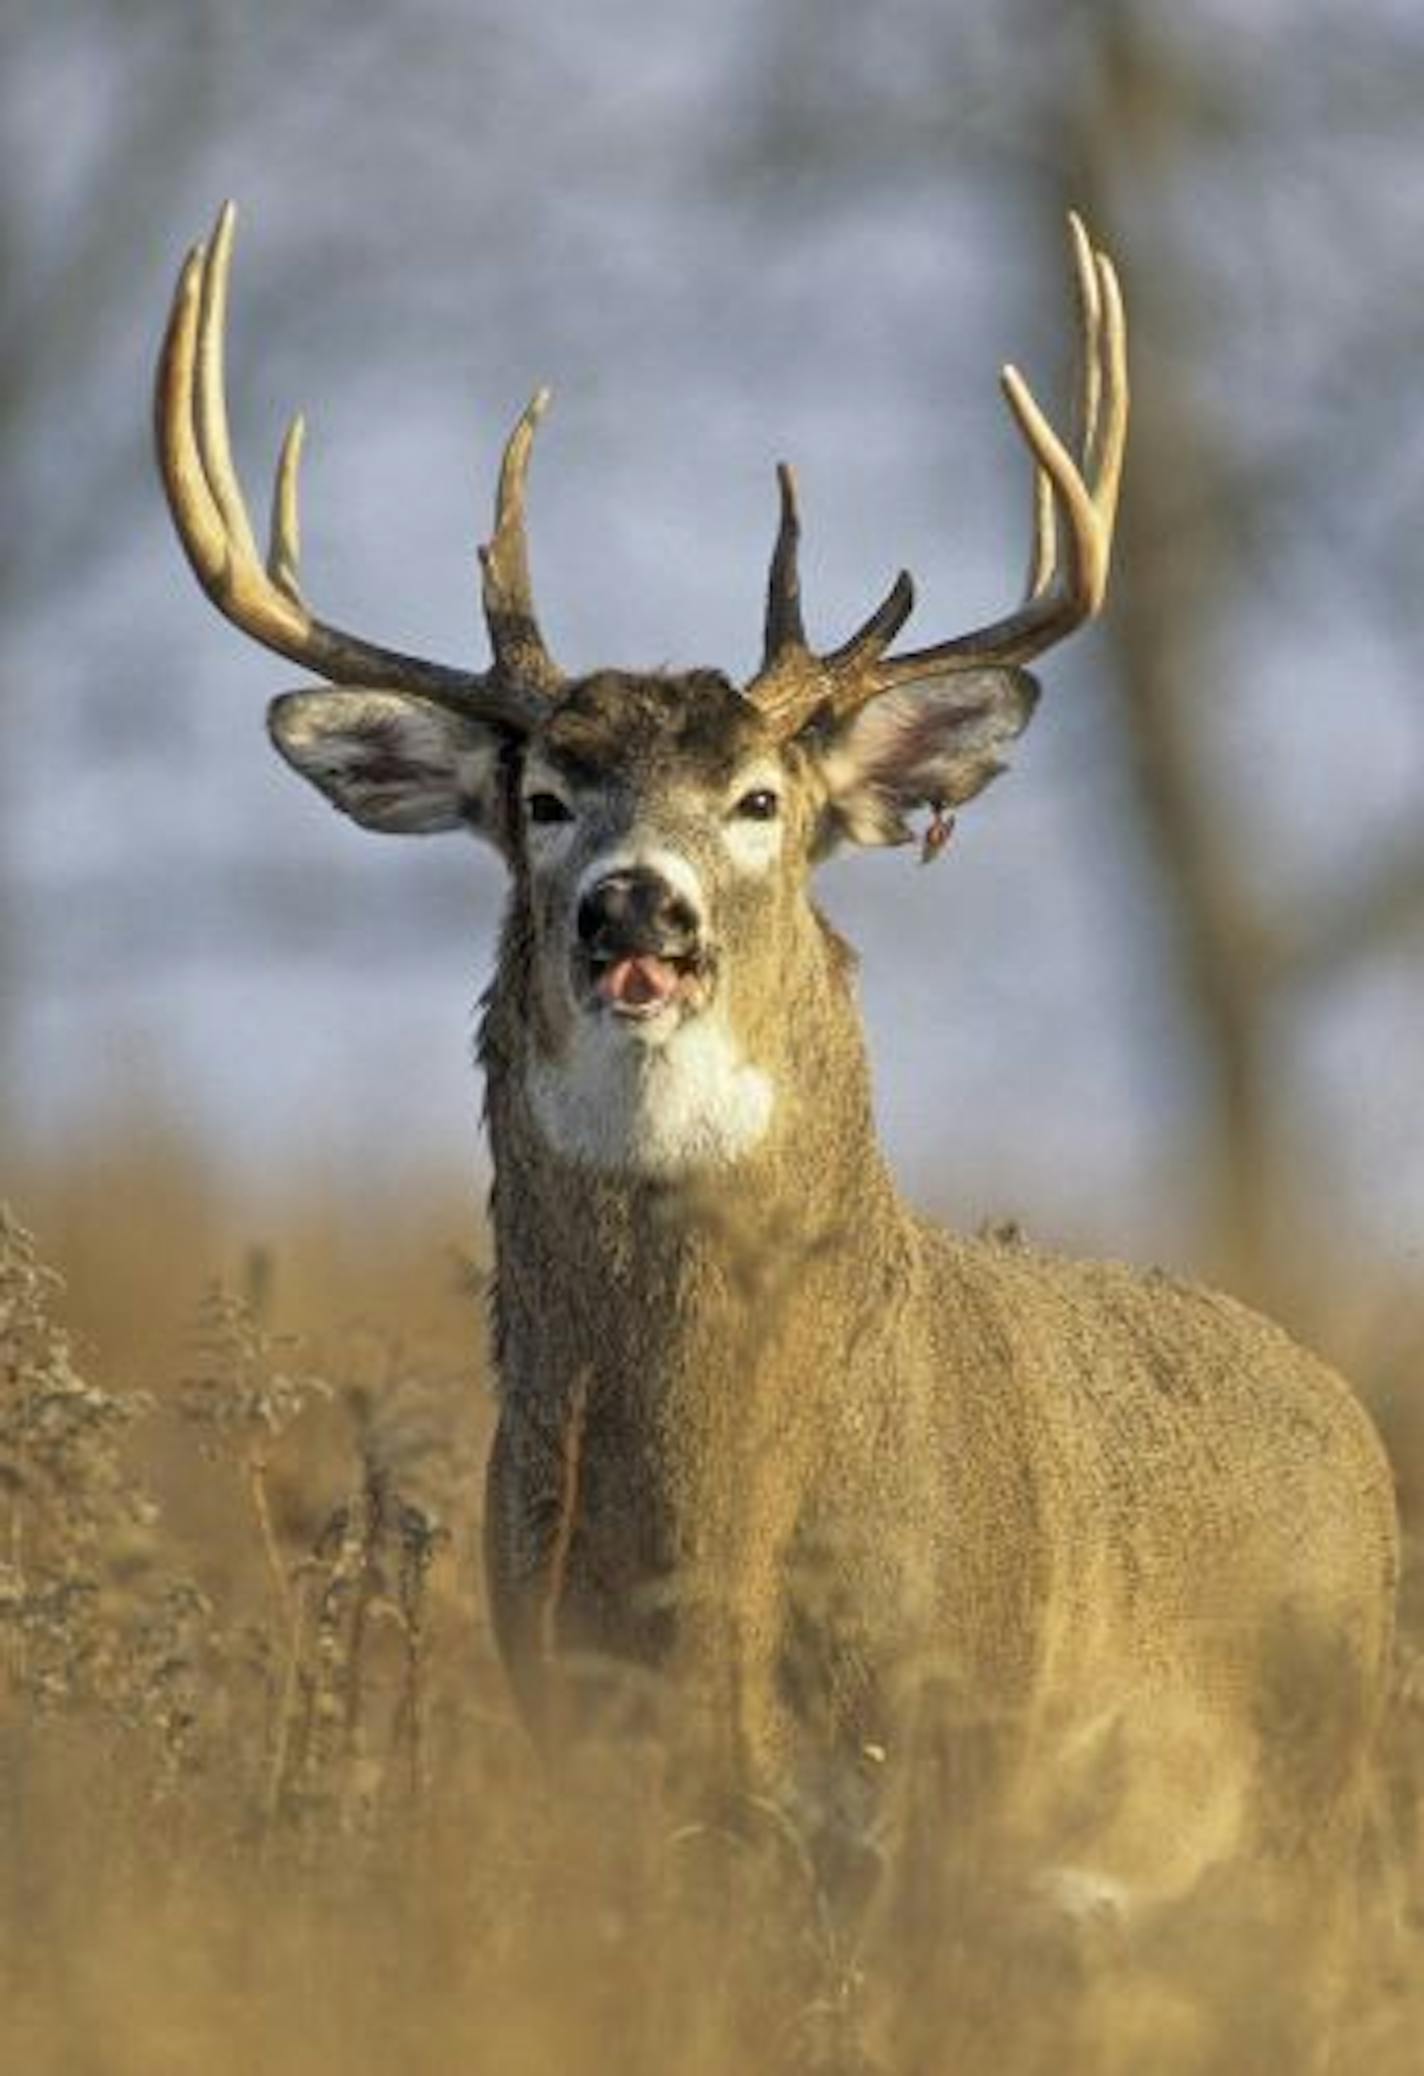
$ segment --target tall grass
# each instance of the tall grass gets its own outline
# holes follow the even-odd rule
[[[767,1815],[724,1830],[675,1815],[655,1750],[631,1739],[551,1781],[514,1721],[485,1621],[477,1554],[480,1466],[491,1420],[481,1343],[483,1244],[461,1185],[332,1213],[332,1191],[241,1212],[180,1144],[119,1139],[76,1166],[23,1177],[23,1202],[60,1279],[13,1216],[0,1225],[0,2068],[162,2076],[162,2072],[527,2072],[532,2076],[716,2076],[736,2070],[1181,2073],[1286,2069],[1306,1991],[1284,1949],[1221,1900],[1151,1949],[1128,1954],[1112,1925],[1024,1911],[1007,1867],[947,1850],[921,1907],[896,1921],[893,1969],[846,1938],[792,1838]],[[1419,2068],[1424,2045],[1424,1618],[1415,1536],[1396,1696],[1368,1845],[1362,1924],[1334,2067],[1393,2076]],[[1352,1313],[1354,1366],[1395,1428],[1406,1496],[1424,1495],[1399,1302],[1388,1303],[1377,1340]]]

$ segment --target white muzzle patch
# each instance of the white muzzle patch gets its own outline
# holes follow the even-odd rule
[[[525,1083],[536,1124],[552,1151],[604,1171],[668,1174],[699,1167],[729,1165],[747,1156],[766,1136],[775,1108],[775,1091],[770,1075],[747,1061],[716,1010],[688,1018],[659,1038],[646,1035],[646,1026],[631,1030],[604,1015],[580,1016],[561,1058],[531,1058]]]

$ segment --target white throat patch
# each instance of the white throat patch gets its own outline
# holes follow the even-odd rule
[[[569,1050],[561,1060],[531,1059],[525,1084],[538,1127],[554,1152],[602,1170],[665,1174],[692,1167],[729,1165],[748,1154],[766,1136],[776,1096],[770,1075],[745,1061],[731,1035],[713,1012],[685,1021],[661,1042],[646,1042],[602,1017],[580,1019]]]

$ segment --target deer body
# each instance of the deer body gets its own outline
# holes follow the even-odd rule
[[[920,1728],[927,1687],[966,1735],[995,1734],[994,1819],[1051,1841],[1064,1834],[1108,1745],[1124,1782],[1090,1847],[1093,1877],[1136,1899],[1182,1892],[1214,1861],[1257,1848],[1327,1862],[1358,1817],[1362,1762],[1384,1682],[1395,1555],[1391,1480],[1368,1422],[1342,1382],[1245,1306],[1154,1273],[1042,1256],[1016,1243],[960,1239],[921,1221],[897,1198],[874,1137],[849,959],[812,911],[795,1021],[761,1060],[777,1102],[766,1141],[719,1172],[607,1174],[548,1145],[527,1103],[532,1015],[507,953],[489,1002],[483,1047],[494,1163],[500,1425],[490,1470],[485,1550],[497,1630],[527,1717],[555,1738],[569,1729],[569,1689],[633,1664],[698,1712],[719,1766],[762,1795],[782,1795],[808,1824],[870,1831]],[[1284,1738],[1285,1682],[1317,1673],[1328,1701]]]
[[[1320,1866],[1347,1854],[1384,1679],[1396,1558],[1392,1490],[1378,1443],[1344,1384],[1244,1307],[1153,1274],[1057,1261],[1012,1244],[960,1240],[920,1222],[897,1198],[875,1138],[850,954],[810,901],[811,871],[834,846],[901,841],[920,806],[940,847],[946,812],[979,794],[1032,714],[1037,689],[1021,666],[1101,606],[1127,415],[1123,319],[1113,270],[1073,224],[1085,345],[1079,440],[1070,452],[1011,369],[1004,386],[1037,465],[1035,554],[1027,598],[999,623],[920,651],[893,651],[913,594],[904,575],[850,642],[816,655],[801,627],[795,489],[784,468],[761,671],[742,689],[718,673],[561,675],[541,642],[529,583],[522,497],[539,396],[507,446],[483,581],[493,669],[463,673],[376,647],[314,618],[296,581],[296,429],[283,450],[267,566],[260,564],[230,455],[220,368],[232,217],[182,275],[159,372],[159,447],[168,496],[199,581],[240,626],[337,687],[283,695],[269,715],[277,749],[344,812],[377,831],[473,830],[501,853],[513,889],[481,1040],[493,1157],[499,1426],[490,1470],[486,1543],[493,1621],[525,1714],[551,1744],[606,1707],[649,1713],[722,1784],[773,1800],[834,1845],[869,1841],[930,1751],[942,1779],[978,1785],[948,1800],[1113,1889],[1168,1897],[1243,1849]]]

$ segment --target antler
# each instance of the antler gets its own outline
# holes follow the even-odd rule
[[[496,499],[496,527],[491,542],[479,549],[485,616],[498,670],[506,679],[547,695],[556,691],[563,678],[544,645],[533,604],[524,516],[526,475],[536,428],[550,400],[548,388],[537,390],[509,437],[502,460]]]
[[[807,647],[802,628],[797,560],[799,521],[791,470],[780,466],[781,518],[769,581],[764,661],[746,694],[768,717],[779,735],[794,734],[818,710],[848,715],[884,691],[938,671],[1024,664],[1099,612],[1105,593],[1129,409],[1125,320],[1119,284],[1108,255],[1094,249],[1077,214],[1069,216],[1083,336],[1078,454],[1072,453],[1051,427],[1016,367],[1005,367],[1001,380],[1006,397],[1035,461],[1034,542],[1028,590],[1022,605],[1002,619],[934,646],[890,656],[885,653],[911,609],[914,591],[908,573],[901,572],[885,601],[843,648],[818,656]]]
[[[155,426],[160,470],[176,529],[200,585],[225,616],[254,639],[335,684],[365,684],[415,692],[433,701],[526,727],[561,680],[539,634],[530,593],[523,510],[524,481],[535,422],[548,398],[541,390],[519,421],[505,449],[497,496],[494,540],[483,552],[485,605],[496,665],[489,674],[466,672],[376,645],[315,618],[299,590],[298,474],[304,433],[302,418],[294,419],[284,439],[275,478],[268,553],[263,566],[232,456],[224,383],[224,337],[235,211],[230,201],[220,211],[211,241],[190,251],[179,278],[157,368]]]

